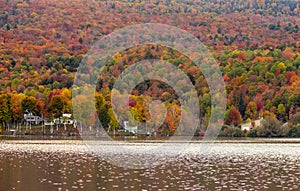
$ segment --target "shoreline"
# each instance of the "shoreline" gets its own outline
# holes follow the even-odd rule
[[[145,139],[123,138],[125,137],[114,139],[108,139],[105,137],[98,137],[97,140],[93,137],[70,136],[58,135],[43,135],[45,136],[37,135],[20,135],[15,136],[11,135],[0,135],[0,143],[10,141],[16,142],[20,141],[21,142],[25,142],[29,141],[34,143],[35,142],[39,142],[45,144],[50,141],[51,142],[69,141],[74,142],[74,141],[83,143],[86,141],[95,141],[107,142],[111,141],[123,143],[171,143],[189,143],[193,144],[202,143],[229,143],[233,144],[238,143],[248,144],[257,143],[267,143],[278,144],[291,143],[296,144],[294,143],[300,144],[300,138],[230,138],[218,137],[216,140],[202,139],[195,138],[191,140],[185,139],[182,137],[177,137],[182,139],[173,140],[169,140],[164,137],[157,137],[154,139]]]

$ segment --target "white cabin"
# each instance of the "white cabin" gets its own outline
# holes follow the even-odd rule
[[[251,129],[259,127],[261,124],[261,120],[264,118],[261,118],[261,119],[250,122],[249,123],[241,124],[241,130],[244,131],[250,131]]]
[[[27,122],[32,122],[36,124],[37,125],[42,121],[43,121],[42,117],[36,116],[35,116],[31,113],[27,113],[29,114],[24,114],[24,120]]]
[[[70,125],[75,125],[76,123],[76,121],[72,119],[72,114],[63,114],[62,117],[53,119],[52,121],[48,122],[48,120],[45,120],[45,125],[52,125],[57,124],[55,125],[59,124]]]
[[[138,126],[130,126],[128,121],[124,121],[124,130],[125,132],[129,132],[135,134],[138,132]]]

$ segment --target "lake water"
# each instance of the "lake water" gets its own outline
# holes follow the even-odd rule
[[[150,190],[269,190],[273,191],[280,190],[300,190],[300,145],[299,140],[277,143],[270,141],[217,141],[206,153],[200,152],[199,148],[200,143],[196,141],[190,144],[187,151],[172,160],[168,160],[168,152],[163,149],[176,150],[177,146],[183,143],[170,144],[162,149],[148,149],[163,143],[154,141],[138,142],[138,141],[126,143],[129,147],[134,148],[135,152],[120,150],[113,145],[103,144],[104,150],[113,152],[93,153],[81,140],[1,140],[0,145],[0,191],[21,190],[42,190],[46,191],[51,190],[65,191],[76,190],[92,191],[97,190],[137,190],[141,191]],[[128,158],[135,158],[142,161],[153,160],[163,160],[164,155],[166,161],[160,163],[156,166],[152,166],[142,169],[123,168],[122,164],[128,163]],[[111,164],[110,158],[121,165]]]

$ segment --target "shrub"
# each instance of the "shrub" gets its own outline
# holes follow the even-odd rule
[[[286,135],[288,127],[287,129],[286,127],[281,125],[281,124],[276,118],[272,117],[267,117],[263,120],[262,121],[260,127],[257,128],[257,135],[261,137],[282,137]]]
[[[289,121],[290,124],[295,125],[300,124],[300,112],[298,112],[292,116],[291,117]]]
[[[231,137],[234,130],[233,127],[232,127],[228,125],[223,125],[221,130],[219,134],[220,137]]]
[[[219,135],[221,137],[243,137],[244,135],[244,134],[241,130],[240,128],[236,127],[229,126],[227,125],[223,125],[221,131]]]
[[[290,128],[287,134],[287,137],[294,138],[300,138],[300,126],[294,126]]]
[[[244,133],[240,130],[242,129],[236,128],[235,129],[235,130],[232,135],[234,137],[244,137]]]
[[[256,129],[252,129],[245,135],[248,137],[257,137],[257,130]]]

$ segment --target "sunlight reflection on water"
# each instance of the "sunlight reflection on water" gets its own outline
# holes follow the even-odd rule
[[[148,148],[160,143],[139,142],[127,143],[128,147],[134,148],[136,152],[113,151],[112,145],[103,144],[103,151],[108,151],[97,155],[91,152],[81,141],[60,140],[52,141],[28,140],[24,141],[0,141],[0,190],[125,190],[218,190],[299,190],[300,174],[300,148],[298,143],[277,144],[273,143],[254,143],[218,142],[206,153],[200,153],[199,144],[195,142],[190,145],[189,150],[172,160],[168,159],[166,150],[168,150],[176,149],[176,144],[171,144],[163,150],[150,150]],[[103,160],[108,156],[118,158],[118,162],[125,162],[128,156],[137,154],[154,159],[158,156],[165,156],[167,162],[155,167],[144,169],[128,169],[115,166]]]

